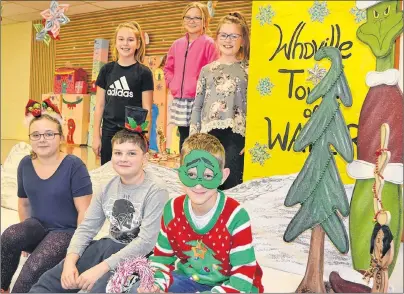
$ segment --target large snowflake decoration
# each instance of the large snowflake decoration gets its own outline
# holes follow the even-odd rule
[[[271,5],[266,5],[268,6],[260,6],[259,8],[259,12],[256,16],[256,19],[259,20],[261,26],[263,26],[265,24],[271,24],[272,20],[272,19],[275,15],[275,11],[272,9]]]
[[[313,22],[317,21],[323,23],[325,17],[330,14],[330,13],[327,7],[327,2],[325,1],[319,2],[321,1],[314,1],[314,2],[313,6],[309,9],[309,13],[311,18],[312,23]]]
[[[327,71],[323,68],[320,68],[318,64],[316,63],[314,67],[315,68],[309,69],[307,70],[309,74],[307,81],[311,81],[314,85],[317,85],[324,77]]]
[[[60,26],[66,24],[70,22],[70,20],[65,14],[69,7],[69,4],[63,4],[59,5],[57,1],[51,1],[50,8],[45,10],[40,13],[43,18],[42,24],[34,24],[34,27],[37,33],[36,36],[36,40],[45,42],[48,46],[51,38],[55,39],[59,39]]]
[[[356,6],[350,9],[350,13],[354,15],[355,17],[355,22],[358,23],[363,22],[361,21],[366,21],[367,18],[366,13],[366,9],[358,9]]]
[[[257,142],[256,142],[253,148],[250,149],[249,152],[250,153],[252,157],[251,161],[253,162],[251,163],[259,163],[262,167],[265,163],[265,161],[271,157],[269,153],[267,152],[268,148],[267,145],[263,144],[262,145]]]
[[[261,96],[268,96],[272,93],[272,89],[274,86],[268,77],[267,77],[259,80],[256,90],[260,93]]]

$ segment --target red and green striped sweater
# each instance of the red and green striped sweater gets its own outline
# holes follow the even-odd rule
[[[262,276],[262,270],[256,260],[254,249],[252,245],[252,233],[249,215],[236,200],[226,197],[220,190],[218,207],[211,221],[203,229],[198,229],[192,221],[189,211],[188,204],[189,198],[184,195],[170,200],[165,206],[161,224],[161,228],[153,254],[150,258],[151,264],[155,271],[155,284],[159,286],[161,290],[167,292],[173,281],[171,273],[175,268],[175,264],[178,259],[177,270],[199,283],[212,286],[212,292],[245,292],[262,293],[264,289],[261,282]]]

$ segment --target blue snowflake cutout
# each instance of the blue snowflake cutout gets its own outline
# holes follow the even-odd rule
[[[272,89],[274,86],[268,77],[264,78],[262,78],[258,81],[257,90],[260,94],[262,96],[268,96],[272,94]]]
[[[314,1],[314,3],[312,7],[310,7],[309,12],[311,19],[312,23],[313,22],[317,21],[323,23],[325,17],[330,14],[330,12],[327,7],[327,2],[325,1],[319,2],[321,1]]]
[[[361,21],[366,21],[367,18],[366,13],[366,9],[358,9],[356,6],[350,9],[350,13],[354,15],[355,17],[355,22],[358,23],[363,22]]]
[[[266,151],[268,150],[268,146],[264,144],[260,144],[257,142],[256,142],[253,148],[250,149],[249,152],[251,155],[252,156],[251,161],[253,163],[258,163],[262,166],[264,166],[266,160],[267,160],[272,156]]]
[[[256,16],[256,19],[259,20],[261,26],[263,26],[265,24],[271,24],[272,20],[272,19],[275,15],[275,11],[272,9],[271,5],[266,5],[268,6],[260,6],[259,8],[259,12]]]

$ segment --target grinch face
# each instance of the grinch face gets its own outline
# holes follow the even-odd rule
[[[381,58],[391,53],[392,46],[396,38],[401,34],[403,27],[403,12],[397,10],[399,3],[398,1],[384,1],[367,9],[367,22],[359,27],[357,33],[358,38],[369,46],[375,56]]]
[[[212,155],[210,153],[203,150],[194,150],[185,156],[183,164],[178,170],[180,179],[183,184],[188,187],[194,187],[200,185],[208,189],[214,189],[218,187],[221,183],[223,176],[218,160]]]

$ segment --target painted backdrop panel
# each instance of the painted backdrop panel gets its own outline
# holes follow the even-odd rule
[[[307,105],[306,100],[309,92],[330,67],[330,61],[315,62],[314,53],[322,46],[333,46],[340,49],[346,74],[353,98],[353,105],[349,109],[342,106],[342,111],[353,139],[357,137],[357,126],[361,107],[368,89],[365,83],[366,73],[374,69],[375,59],[369,48],[357,39],[356,30],[363,22],[366,13],[356,9],[355,1],[295,1],[292,6],[289,1],[254,1],[252,9],[252,33],[249,78],[245,168],[244,180],[275,175],[285,175],[299,172],[308,154],[308,149],[304,152],[297,153],[293,151],[293,144],[298,133],[320,101]],[[336,159],[342,179],[346,183],[354,183],[346,174],[346,164],[337,154]],[[354,143],[355,153],[356,159],[356,147]]]

